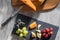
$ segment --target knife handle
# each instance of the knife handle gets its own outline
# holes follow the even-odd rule
[[[1,24],[2,28],[13,18],[11,17],[9,17],[6,21]]]

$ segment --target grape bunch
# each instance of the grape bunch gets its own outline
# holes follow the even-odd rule
[[[27,29],[26,28],[26,27],[21,28],[23,29],[18,28],[18,31],[17,29],[16,34],[20,35],[18,36],[21,37],[26,37],[26,36],[28,33]]]
[[[46,38],[46,39],[50,37],[52,34],[53,36],[54,31],[53,33],[53,28],[46,28],[42,30],[42,36]]]

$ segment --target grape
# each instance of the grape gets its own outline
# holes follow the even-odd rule
[[[48,38],[50,36],[47,34],[46,33],[45,38]]]
[[[24,31],[20,30],[20,34],[21,33]]]
[[[25,37],[26,37],[26,34],[22,35]]]
[[[51,32],[52,30],[53,32],[53,28],[49,28]]]
[[[43,28],[42,33],[46,33],[46,30],[44,29]]]
[[[28,33],[28,31],[25,31],[23,33],[25,37]]]
[[[20,33],[20,29],[19,28],[16,32],[16,34],[19,34]]]
[[[19,36],[19,37],[23,37],[23,36],[22,32]]]
[[[26,27],[22,27],[24,28],[21,30],[25,31],[26,29]]]
[[[24,32],[20,29],[19,29],[15,32],[18,34]]]
[[[19,31],[16,31],[16,34],[19,34]]]
[[[20,29],[16,30],[21,33],[22,32],[24,32]]]
[[[51,31],[50,34],[53,35],[53,31]]]
[[[49,32],[50,31],[49,28],[46,28],[46,31]]]
[[[16,30],[20,32],[22,30],[20,29]]]

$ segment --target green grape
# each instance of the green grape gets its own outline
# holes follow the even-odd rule
[[[26,27],[22,27],[24,28],[21,30],[25,31],[26,29]]]
[[[20,32],[22,30],[20,29],[16,30]]]
[[[19,31],[16,31],[16,34],[19,34]]]
[[[24,31],[20,30],[20,34],[21,33]]]
[[[20,33],[20,29],[19,28],[16,32],[16,34],[19,34]]]
[[[19,29],[15,32],[18,34],[24,32],[20,29]]]
[[[23,34],[25,37],[28,33],[28,31],[24,31]]]
[[[24,32],[20,29],[17,30],[21,33]]]
[[[26,34],[22,35],[25,37],[26,37]]]
[[[23,37],[23,33],[22,32],[19,36],[19,37]]]

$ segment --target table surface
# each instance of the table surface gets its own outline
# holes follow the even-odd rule
[[[31,13],[33,12],[28,13],[24,13],[25,16],[26,15],[37,19],[38,20],[51,24],[56,25],[54,26],[59,26],[59,29],[56,37],[55,40],[60,40],[60,3],[56,8],[50,11],[44,12],[39,12],[33,13],[35,12]],[[0,40],[11,40],[11,34],[15,20],[15,16],[4,28],[4,29],[1,30],[0,28]],[[1,14],[0,12],[0,24],[4,22],[11,14],[11,12],[13,10],[10,8],[8,8],[9,11],[10,9],[11,11],[5,12],[2,12],[5,14]],[[8,9],[4,10],[2,11],[6,11]],[[7,5],[10,7],[12,6]],[[23,14],[23,13],[20,13],[22,14]],[[32,14],[32,15],[31,16],[31,14]],[[34,14],[34,15],[33,16],[33,14]],[[1,27],[1,26],[0,25],[0,27]]]

